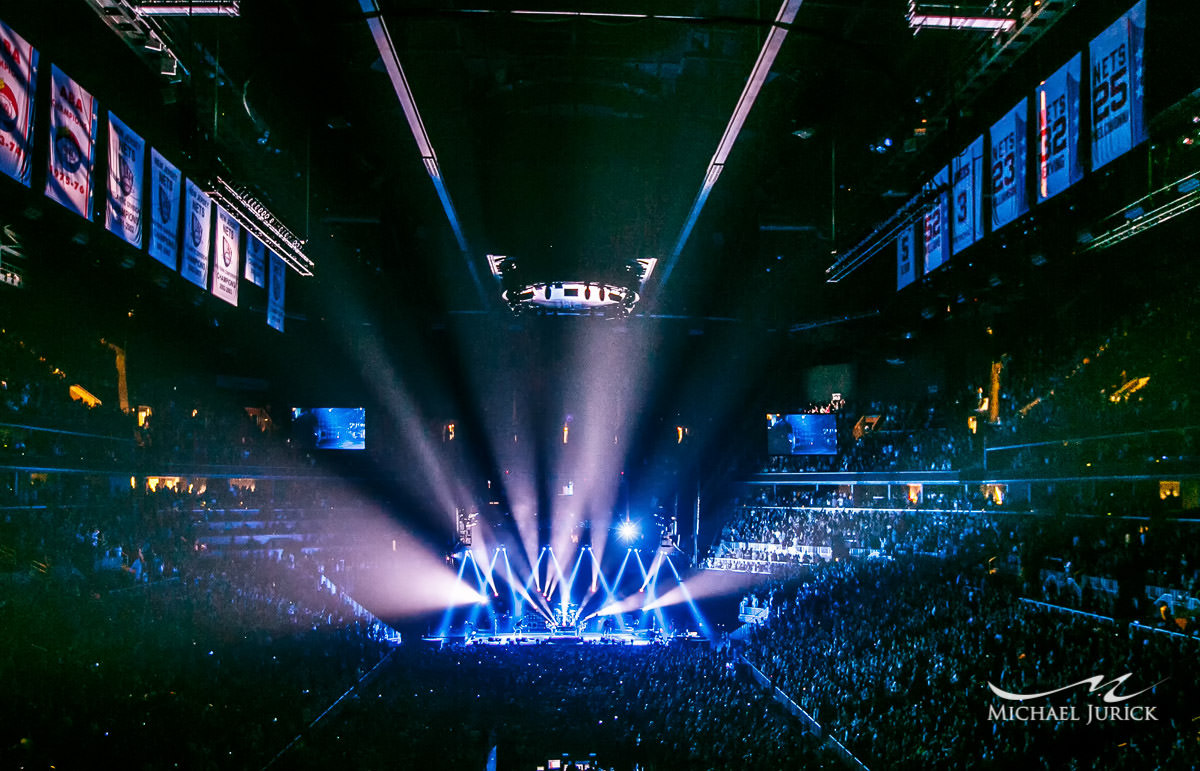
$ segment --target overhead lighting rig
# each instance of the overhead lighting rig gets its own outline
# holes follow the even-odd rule
[[[136,13],[142,16],[217,16],[236,17],[240,15],[240,3],[236,0],[142,0],[131,3]]]
[[[909,3],[907,17],[909,26],[916,30],[927,28],[999,32],[1007,32],[1016,28],[1016,21],[1005,14],[1012,4],[993,2],[966,6],[953,4],[921,3],[913,1]]]
[[[141,9],[152,3],[127,0],[87,0],[88,3],[114,34],[121,38],[149,68],[173,83],[180,82],[190,75],[183,63],[169,31],[161,20],[161,15],[147,14]],[[176,6],[189,4],[176,2],[171,4]]]
[[[1103,220],[1100,224],[1102,234],[1086,242],[1080,251],[1084,252],[1112,247],[1130,238],[1200,207],[1200,171],[1196,171],[1161,188],[1127,205]]]
[[[526,311],[550,315],[580,315],[627,316],[640,300],[645,283],[652,274],[657,263],[657,258],[646,258],[627,261],[612,272],[589,279],[571,277],[560,280],[525,277],[517,259],[498,255],[488,255],[488,262],[493,276],[501,286],[501,298],[515,314]]]
[[[279,256],[290,267],[300,275],[311,276],[314,263],[304,252],[305,241],[291,231],[259,200],[245,186],[232,184],[218,176],[213,179],[206,191],[211,198],[222,206],[234,219]]]
[[[839,256],[835,262],[826,269],[826,283],[836,283],[846,278],[863,265],[876,254],[894,243],[894,239],[906,228],[921,220],[926,210],[946,188],[940,188],[925,191],[910,200],[857,244]]]

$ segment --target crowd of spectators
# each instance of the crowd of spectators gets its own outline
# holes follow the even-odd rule
[[[738,502],[732,509],[708,565],[733,570],[724,560],[793,565],[874,553],[889,556],[904,554],[931,554],[951,558],[965,548],[987,549],[1009,561],[1016,561],[1014,533],[1002,527],[989,512],[988,499],[978,493],[967,495],[960,488],[951,493],[929,493],[924,501],[873,499],[852,500],[850,492],[794,486],[760,486],[750,500]]]
[[[976,463],[977,451],[973,435],[967,430],[965,414],[959,418],[956,403],[947,406],[936,398],[922,401],[873,401],[862,403],[842,400],[835,405],[810,405],[805,412],[834,414],[837,433],[837,453],[832,455],[770,455],[761,470],[768,472],[946,471]]]
[[[1194,292],[1181,288],[1124,315],[1102,332],[1065,336],[1058,334],[1038,340],[1005,357],[1000,404],[1001,423],[994,444],[1023,444],[1051,440],[1086,439],[1079,442],[1023,448],[988,458],[993,468],[1102,468],[1151,462],[1180,464],[1195,463],[1197,444],[1197,405],[1194,400],[1196,364],[1194,342],[1200,330],[1200,306]]]
[[[1191,690],[1197,678],[1196,640],[1099,622],[1069,614],[1049,613],[1014,599],[1011,588],[976,564],[937,560],[926,563],[909,560],[839,562],[814,568],[803,577],[770,587],[763,598],[770,611],[767,623],[756,627],[746,654],[772,681],[851,749],[869,768],[958,768],[966,757],[979,768],[1007,768],[1017,761],[1039,768],[1188,768],[1193,750],[1188,744]],[[1129,672],[1134,680],[1125,693],[1166,681],[1143,699],[1158,706],[1157,721],[1086,726],[1088,697],[1081,690],[1064,703],[1075,704],[1081,721],[1008,722],[989,717],[989,707],[1007,704],[990,694],[987,682],[1017,694],[1052,690],[1100,673],[1107,681]]]
[[[823,751],[771,697],[738,673],[729,654],[692,644],[665,645],[473,646],[435,650],[404,646],[363,696],[347,708],[339,720],[306,737],[304,749],[286,757],[285,768],[482,768],[491,747],[496,747],[500,768],[534,769],[562,753],[581,759],[595,753],[599,767],[662,769],[839,768],[838,762]]]

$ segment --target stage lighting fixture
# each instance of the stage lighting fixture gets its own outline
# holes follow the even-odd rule
[[[236,17],[240,15],[239,1],[235,0],[144,0],[133,4],[134,11],[140,16],[215,16]]]
[[[619,538],[626,543],[630,543],[638,537],[639,533],[639,529],[636,523],[627,519],[618,525],[617,532]]]
[[[313,262],[304,252],[306,242],[285,226],[280,219],[245,186],[229,182],[216,175],[205,191],[211,198],[222,206],[245,229],[256,237],[279,256],[284,262],[301,276],[312,276]]]

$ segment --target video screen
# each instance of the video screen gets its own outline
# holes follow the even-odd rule
[[[768,414],[768,455],[835,455],[837,451],[837,435],[836,420],[834,414]]]
[[[340,407],[300,408],[292,408],[292,440],[309,449],[326,450],[364,450],[366,428],[365,409],[361,407],[349,408]]]

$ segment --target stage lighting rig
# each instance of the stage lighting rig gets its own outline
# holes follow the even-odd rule
[[[637,523],[631,520],[627,519],[619,524],[616,529],[618,537],[626,544],[631,543],[637,539],[640,535],[640,529]]]
[[[532,275],[535,271],[526,267],[516,258],[488,254],[488,262],[493,276],[501,287],[501,297],[514,313],[531,312],[546,315],[592,315],[624,317],[630,314],[640,299],[646,282],[653,272],[658,259],[648,258],[628,260],[608,269],[590,270],[579,269],[578,273],[593,273],[589,276]]]
[[[457,544],[469,550],[473,544],[473,530],[479,516],[478,512],[470,512],[461,508],[456,511],[456,528]]]

